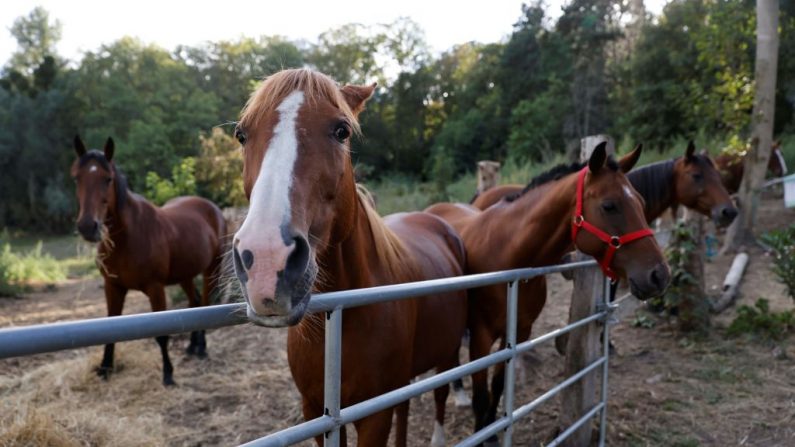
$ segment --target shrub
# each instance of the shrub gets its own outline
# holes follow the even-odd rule
[[[795,301],[795,225],[782,230],[774,230],[761,236],[762,241],[768,245],[773,249],[774,257],[774,266],[773,271],[785,285],[791,298]]]
[[[173,166],[171,179],[162,179],[156,172],[152,171],[148,172],[146,176],[146,197],[157,205],[161,205],[173,198],[179,196],[196,194],[196,182],[194,173],[195,169],[195,159],[191,157],[185,157],[179,165]]]
[[[32,283],[52,283],[65,280],[67,275],[65,267],[49,254],[42,253],[42,244],[40,240],[33,249],[23,254],[13,252],[9,244],[4,244],[0,255],[0,296],[14,295],[24,290]]]
[[[737,336],[743,334],[750,334],[758,336],[765,340],[780,340],[795,328],[795,315],[792,310],[780,312],[770,312],[768,301],[763,298],[759,298],[753,307],[745,305],[738,307],[737,316],[732,322],[727,331],[730,336]]]

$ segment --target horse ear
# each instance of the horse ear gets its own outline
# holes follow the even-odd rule
[[[620,159],[618,163],[623,173],[627,173],[635,166],[639,159],[642,152],[643,144],[638,144],[633,151],[627,154]]]
[[[686,161],[692,161],[695,157],[695,153],[696,149],[693,140],[690,140],[687,147],[685,157],[686,157]]]
[[[589,169],[592,173],[597,173],[604,165],[606,161],[607,157],[606,152],[606,148],[607,142],[603,141],[596,146],[591,154],[590,158],[588,163]]]
[[[86,149],[84,144],[82,140],[79,135],[75,135],[73,142],[74,142],[74,147],[76,154],[77,152],[78,157],[82,157],[86,152]]]
[[[112,160],[114,152],[115,145],[113,139],[109,136],[104,147],[104,153],[105,157],[109,162]]]
[[[367,100],[372,96],[378,83],[374,83],[368,86],[346,85],[341,89],[342,94],[351,110],[357,116],[362,111]]]

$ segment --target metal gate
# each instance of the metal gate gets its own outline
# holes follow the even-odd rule
[[[463,377],[501,362],[506,362],[503,416],[488,426],[462,441],[457,446],[476,446],[496,434],[502,434],[502,446],[512,446],[513,425],[555,395],[584,376],[601,368],[601,400],[547,445],[556,446],[599,414],[599,446],[605,443],[607,402],[609,326],[606,322],[612,307],[608,302],[609,282],[605,281],[598,311],[593,315],[528,341],[517,343],[516,335],[518,283],[542,275],[596,266],[595,261],[584,261],[554,266],[521,269],[314,295],[310,300],[309,313],[326,313],[325,335],[324,416],[303,423],[249,442],[245,446],[288,446],[323,434],[326,446],[338,446],[341,426],[358,420]],[[370,304],[496,284],[507,283],[507,331],[505,348],[479,359],[345,408],[340,408],[341,356],[341,334],[344,309]],[[0,330],[0,359],[83,347],[228,326],[245,323],[245,304],[227,304],[207,307],[12,328]],[[604,322],[602,332],[603,352],[601,357],[531,401],[517,408],[514,401],[516,357],[539,344],[580,327],[598,321]]]

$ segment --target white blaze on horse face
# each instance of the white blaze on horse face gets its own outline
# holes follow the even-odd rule
[[[240,254],[247,249],[254,255],[251,268],[247,270],[248,280],[245,285],[250,305],[257,314],[264,315],[272,314],[274,310],[271,306],[276,305],[283,310],[285,305],[289,307],[289,299],[278,305],[272,302],[276,295],[277,273],[284,269],[288,257],[295,247],[291,240],[286,243],[284,232],[289,225],[291,218],[290,192],[293,181],[294,170],[298,149],[298,140],[296,132],[296,122],[299,111],[304,101],[304,94],[300,91],[295,91],[284,99],[276,109],[279,113],[279,119],[267,148],[259,173],[251,192],[249,212],[242,226],[235,236],[235,244]]]

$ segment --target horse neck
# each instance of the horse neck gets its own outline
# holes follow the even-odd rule
[[[675,192],[674,163],[677,159],[672,159],[647,165],[632,171],[626,175],[633,186],[643,198],[645,203],[644,213],[648,224],[658,217],[667,209],[678,204]]]
[[[509,233],[503,252],[503,266],[507,268],[518,268],[558,263],[571,245],[571,222],[574,215],[577,174],[572,174],[560,180],[538,187],[545,189],[534,192],[529,191],[520,196],[510,205],[496,209],[492,212],[503,214],[499,216],[493,216],[499,224],[495,230]],[[539,195],[543,197],[536,201]]]
[[[108,211],[105,223],[108,229],[108,236],[109,242],[101,242],[102,246],[111,254],[121,252],[113,249],[126,245],[134,245],[136,237],[142,234],[140,231],[132,231],[139,227],[143,206],[153,206],[130,191],[126,190],[126,198],[123,207],[116,206]]]

